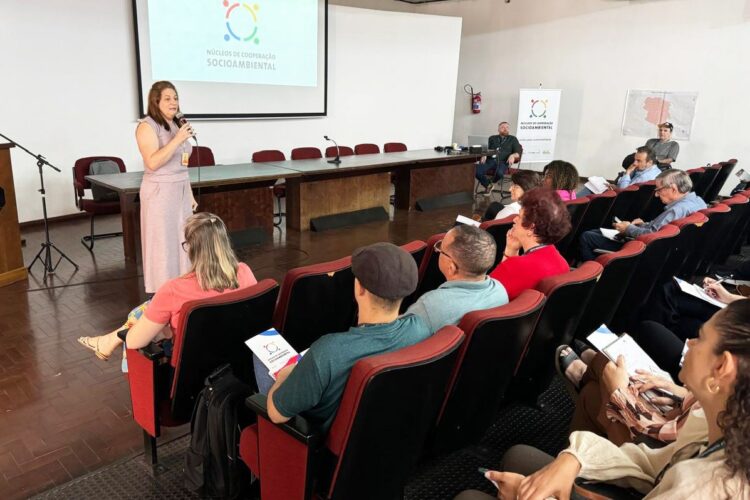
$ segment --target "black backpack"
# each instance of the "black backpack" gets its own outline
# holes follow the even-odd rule
[[[234,376],[228,363],[215,370],[205,381],[205,387],[198,396],[191,420],[191,441],[186,453],[185,472],[185,486],[192,491],[200,491],[205,496],[225,498],[236,498],[241,492],[244,477],[248,476],[245,466],[241,463],[238,454],[240,433],[245,422],[244,400],[255,392],[252,387],[244,383]]]

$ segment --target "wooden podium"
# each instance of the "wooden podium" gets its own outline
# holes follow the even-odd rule
[[[0,144],[0,188],[2,192],[0,196],[0,203],[4,198],[4,206],[0,206],[0,287],[25,279],[27,276],[27,271],[24,265],[21,244],[20,229],[17,210],[12,168],[11,169],[10,148],[15,146],[11,144]]]

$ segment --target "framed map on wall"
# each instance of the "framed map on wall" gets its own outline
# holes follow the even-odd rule
[[[622,126],[622,134],[627,135],[645,137],[655,137],[657,125],[664,122],[671,122],[674,126],[672,138],[676,140],[689,140],[693,123],[698,93],[694,92],[680,92],[649,90],[629,90],[627,94]]]

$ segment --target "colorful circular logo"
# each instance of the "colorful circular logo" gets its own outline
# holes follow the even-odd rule
[[[531,99],[531,113],[529,118],[546,118],[546,116],[548,101],[547,99],[541,100]]]
[[[257,14],[259,10],[259,4],[250,5],[244,2],[230,4],[228,0],[224,0],[222,5],[227,8],[225,16],[227,32],[224,36],[224,41],[230,41],[232,38],[238,41],[248,42],[252,40],[256,44],[260,43],[257,35],[258,29],[257,25],[258,19]]]

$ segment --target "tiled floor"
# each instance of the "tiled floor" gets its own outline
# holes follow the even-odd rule
[[[52,240],[81,267],[76,273],[67,261],[61,263],[56,273],[46,284],[41,281],[42,269],[38,263],[27,281],[0,288],[0,498],[9,499],[25,498],[66,482],[140,451],[142,444],[141,433],[132,420],[127,386],[117,361],[101,362],[75,342],[78,336],[101,334],[118,326],[131,308],[143,300],[143,286],[140,268],[125,263],[122,257],[122,239],[116,238],[97,241],[92,255],[78,241],[88,230],[88,220],[81,219],[52,225]],[[335,259],[350,254],[356,247],[378,241],[391,241],[399,245],[415,239],[425,239],[452,226],[457,212],[471,216],[473,207],[464,206],[429,212],[397,213],[392,222],[380,222],[320,233],[284,234],[276,230],[272,241],[237,250],[241,259],[249,264],[258,278],[273,278],[279,282],[289,268]],[[22,231],[27,243],[24,253],[27,264],[37,252],[43,236],[41,227]],[[119,217],[113,216],[96,223],[98,233],[119,230]],[[165,439],[184,433],[184,428],[166,434]]]

